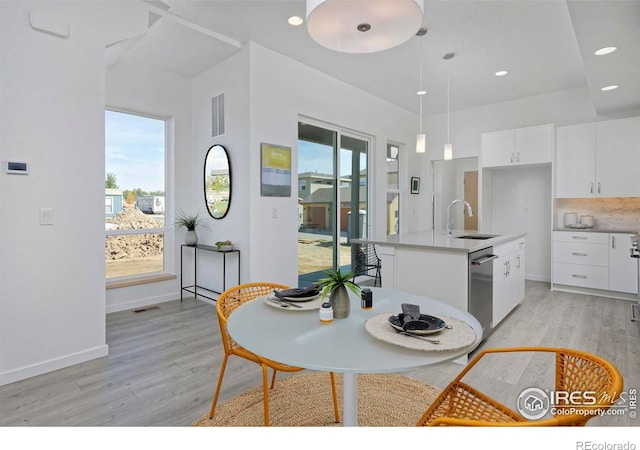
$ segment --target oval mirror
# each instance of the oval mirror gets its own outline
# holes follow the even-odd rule
[[[204,185],[205,201],[209,214],[215,219],[221,219],[225,217],[229,209],[231,198],[231,169],[228,154],[225,148],[220,145],[214,145],[208,151],[205,158],[204,177]]]

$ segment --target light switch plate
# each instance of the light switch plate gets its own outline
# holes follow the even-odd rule
[[[39,212],[40,212],[40,225],[53,225],[53,209],[51,208],[41,208]]]

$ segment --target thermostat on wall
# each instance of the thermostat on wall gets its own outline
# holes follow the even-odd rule
[[[25,175],[28,174],[28,164],[25,162],[6,161],[4,164],[6,173],[11,174],[21,174]]]

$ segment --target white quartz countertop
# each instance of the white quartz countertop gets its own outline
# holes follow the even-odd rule
[[[577,228],[563,227],[553,228],[553,231],[583,232],[608,233],[620,233],[639,234],[639,230],[629,229],[619,229],[597,228]]]
[[[440,250],[466,253],[470,253],[517,239],[525,236],[527,233],[482,233],[477,231],[453,230],[451,236],[447,235],[446,230],[428,230],[425,231],[392,235],[376,236],[368,238],[353,239],[352,242],[359,243],[367,242],[380,245],[385,245],[397,247],[405,247],[423,250]],[[490,235],[495,236],[488,239],[470,239],[458,238],[464,235]]]

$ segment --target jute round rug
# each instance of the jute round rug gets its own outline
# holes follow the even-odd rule
[[[363,374],[358,376],[358,418],[360,426],[380,426],[395,427],[414,426],[439,394],[440,390],[417,380],[394,374]],[[330,426],[341,426],[334,422],[334,416],[329,373],[305,372],[277,380],[274,389],[270,390],[269,395],[270,425],[285,427],[309,426],[313,427]],[[226,402],[217,406],[213,420],[206,414],[191,425],[202,427],[264,426],[262,386],[258,386],[237,396]],[[340,407],[339,411],[342,416],[342,376],[336,373],[336,385]]]

